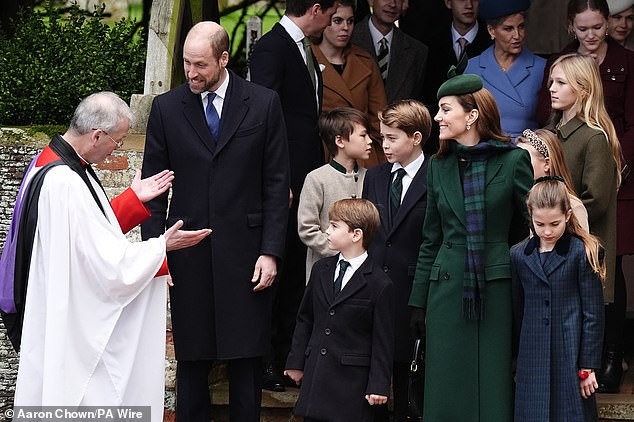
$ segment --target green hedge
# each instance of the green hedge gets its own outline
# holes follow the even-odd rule
[[[81,99],[94,92],[105,90],[114,91],[127,101],[133,93],[142,93],[146,58],[146,41],[140,37],[140,30],[135,22],[123,19],[111,25],[102,22],[103,7],[90,14],[82,10],[75,4],[64,14],[50,4],[41,11],[27,11],[18,17],[15,34],[12,38],[0,37],[0,124],[9,125],[54,124],[67,125],[77,104]]]

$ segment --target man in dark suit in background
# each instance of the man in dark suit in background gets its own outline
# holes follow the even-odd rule
[[[436,41],[429,44],[429,63],[425,74],[423,101],[428,107],[433,117],[438,110],[437,92],[441,84],[447,80],[447,73],[451,65],[456,65],[461,54],[466,53],[468,57],[474,57],[480,54],[492,43],[485,22],[477,19],[479,0],[444,0],[444,4],[451,13],[451,19],[444,24],[435,26],[433,30],[419,35]],[[434,153],[438,146],[438,126],[434,125],[431,137],[425,147],[425,153]],[[415,13],[417,9],[411,8],[408,12]]]
[[[269,346],[272,297],[272,285],[283,252],[288,212],[289,168],[286,135],[279,97],[275,92],[245,81],[227,70],[229,39],[225,29],[213,22],[200,22],[189,31],[183,49],[184,69],[189,82],[155,98],[149,118],[143,164],[143,174],[154,174],[157,168],[173,170],[180,180],[174,183],[167,215],[168,198],[166,194],[147,204],[152,215],[142,226],[142,238],[154,237],[180,218],[189,229],[211,227],[214,235],[184,253],[176,252],[168,254],[168,262],[174,283],[170,290],[171,309],[177,367],[177,420],[189,422],[209,422],[212,416],[207,377],[214,361],[228,362],[230,419],[236,422],[259,421],[262,378],[261,359]]]
[[[394,23],[399,18],[402,8],[402,0],[374,0],[370,2],[373,8],[372,15],[365,18],[355,26],[351,41],[368,51],[377,62],[383,77],[388,104],[403,99],[421,99],[424,79],[426,70],[428,47],[402,32]]]
[[[328,25],[336,9],[334,0],[288,0],[285,14],[277,24],[255,44],[250,61],[250,77],[253,82],[272,89],[278,93],[281,101],[286,124],[291,173],[290,210],[286,240],[286,260],[275,288],[272,348],[265,360],[264,388],[276,391],[284,391],[284,381],[280,371],[289,351],[297,313],[302,298],[305,285],[305,273],[306,248],[299,238],[297,230],[297,206],[305,177],[311,171],[322,165],[324,154],[318,131],[317,122],[321,109],[322,87],[321,71],[310,47],[310,38],[317,39]]]

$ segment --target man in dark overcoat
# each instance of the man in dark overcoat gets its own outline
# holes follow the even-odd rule
[[[214,361],[228,361],[230,413],[231,421],[259,421],[261,394],[261,359],[269,343],[272,301],[271,286],[283,253],[288,213],[289,167],[285,126],[278,94],[246,81],[227,70],[229,39],[225,30],[214,22],[201,22],[193,27],[186,38],[183,51],[184,65],[188,83],[155,98],[149,118],[142,174],[154,174],[157,168],[173,169],[178,180],[174,182],[169,209],[167,194],[148,204],[152,215],[142,227],[143,238],[154,237],[177,219],[183,219],[187,228],[211,227],[214,235],[185,253],[168,254],[168,263],[174,284],[170,289],[171,309],[177,367],[177,419],[188,422],[209,421],[212,415],[207,376]]]

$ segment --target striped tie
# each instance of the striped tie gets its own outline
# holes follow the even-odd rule
[[[387,80],[389,59],[389,50],[387,40],[384,36],[379,42],[380,46],[379,47],[379,51],[377,57],[378,63],[382,78],[385,82]]]
[[[466,47],[469,43],[468,40],[463,37],[460,37],[457,41],[459,45],[459,53],[458,60],[460,59],[465,52]]]
[[[401,202],[402,190],[402,180],[406,172],[404,168],[400,168],[395,171],[396,175],[392,183],[391,188],[391,199],[393,210],[396,211],[399,207]]]

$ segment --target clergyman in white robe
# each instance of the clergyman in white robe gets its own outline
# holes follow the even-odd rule
[[[45,177],[39,198],[39,211],[28,280],[19,368],[14,406],[151,406],[152,422],[162,421],[163,415],[166,297],[165,277],[155,277],[165,258],[166,245],[163,236],[134,244],[126,239],[109,202],[100,185],[89,174],[89,179],[102,204],[102,212],[84,182],[75,172],[65,165],[52,168]]]

